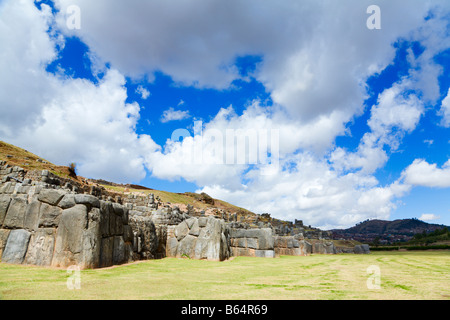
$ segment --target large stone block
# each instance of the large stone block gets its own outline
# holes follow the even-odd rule
[[[113,230],[114,228],[113,234],[119,236],[123,234],[123,230],[124,210],[125,209],[122,205],[115,203],[112,204],[113,208],[114,216],[115,217],[111,220],[115,222],[114,223]]]
[[[198,219],[194,219],[194,221],[190,227],[189,233],[190,235],[198,237],[200,233],[200,229]]]
[[[354,253],[357,254],[366,254],[370,253],[370,250],[369,245],[365,244],[361,244],[363,245],[355,245],[354,249]]]
[[[194,249],[194,255],[196,259],[207,259],[208,257],[208,243],[209,243],[208,239],[198,237]]]
[[[123,217],[124,213],[124,207],[121,205],[117,203],[112,203],[113,208],[114,212],[117,216]]]
[[[315,242],[313,245],[313,253],[320,254],[336,254],[336,247],[335,247],[333,242],[332,242],[318,241],[320,242]]]
[[[133,241],[133,231],[130,225],[124,225],[123,228],[123,234],[124,240],[126,243],[128,242],[132,243]]]
[[[142,258],[148,259],[153,258],[157,255],[160,241],[158,237],[157,231],[154,223],[153,222],[152,217],[134,216],[130,216],[129,224],[132,228],[133,232],[136,236],[134,243],[137,247],[137,251],[141,254]],[[165,244],[166,242],[166,238],[160,240]]]
[[[258,240],[259,248],[257,249],[262,250],[273,250],[274,248],[274,241],[272,233],[272,230],[269,228],[264,228],[262,229],[258,229],[260,230]]]
[[[55,238],[56,230],[52,228],[47,228],[43,229],[41,228],[36,231],[31,237],[29,244],[27,253],[24,262],[25,264],[41,266],[50,266],[52,261],[53,254],[55,242]]]
[[[13,198],[10,204],[5,218],[3,224],[4,228],[15,229],[22,229],[24,226],[24,219],[28,203],[27,199],[21,196],[17,196],[16,198]]]
[[[110,215],[114,213],[111,212],[113,211],[111,202],[101,201],[100,202],[100,211],[102,218],[100,222],[100,230],[102,237],[107,237],[111,236],[111,229],[112,229],[114,229],[115,225],[115,223],[112,228],[111,228],[110,219]]]
[[[96,197],[92,195],[82,194],[76,194],[74,198],[76,204],[83,204],[89,207],[101,208],[100,207],[100,200]]]
[[[72,207],[76,205],[75,200],[75,194],[65,194],[64,196],[58,204],[59,207],[63,209],[67,209]]]
[[[82,262],[83,268],[95,268],[99,267],[100,263],[101,242],[100,223],[101,218],[100,209],[96,208],[92,208],[88,214],[88,218],[87,229],[83,233],[83,241]]]
[[[38,229],[39,225],[40,212],[41,202],[36,199],[34,199],[28,204],[24,219],[24,228],[30,231],[35,231]]]
[[[113,265],[121,264],[125,262],[125,243],[122,236],[115,236],[114,239],[113,259]]]
[[[101,243],[100,267],[107,267],[113,265],[113,257],[114,241],[114,237],[109,237],[107,238],[102,238]]]
[[[10,232],[10,230],[2,229],[0,229],[0,261],[2,256],[2,255],[7,242],[8,237]]]
[[[225,226],[224,221],[210,216],[208,218],[206,226],[201,230],[198,238],[207,240],[206,257],[209,260],[217,261],[221,261],[228,258],[229,249],[228,245],[228,241],[223,242],[222,233],[227,232]],[[227,254],[226,256],[222,256],[225,251]],[[222,248],[222,246],[226,246],[226,249]]]
[[[44,189],[40,191],[38,198],[39,201],[46,203],[53,206],[56,206],[64,196],[65,192],[61,190],[48,189]]]
[[[274,250],[255,250],[255,255],[256,257],[269,258],[274,258],[275,256],[275,254]]]
[[[193,217],[191,218],[190,218],[186,220],[185,221],[189,229],[191,229],[195,221],[196,223],[196,220],[198,224],[198,219]]]
[[[177,255],[178,242],[176,238],[174,237],[172,237],[167,240],[166,251],[166,255],[169,257],[176,257]]]
[[[362,244],[361,246],[364,253],[365,254],[369,254],[370,252],[370,248],[368,244]]]
[[[58,227],[54,254],[52,262],[52,266],[59,267],[68,267],[72,265],[82,265],[83,238],[84,232],[87,226],[87,209],[85,205],[79,204],[71,208],[67,209],[62,212]]]
[[[185,256],[191,258],[195,258],[195,246],[197,239],[198,238],[190,235],[187,235],[179,242],[177,250],[177,256],[179,257],[183,257]]]
[[[247,241],[247,247],[250,248],[254,249],[258,249],[259,247],[258,239],[256,238],[248,238],[246,239]]]
[[[174,231],[175,237],[176,237],[178,241],[180,241],[189,233],[189,229],[187,223],[184,221],[177,226],[176,227]]]
[[[0,228],[3,224],[4,220],[6,216],[7,211],[11,201],[11,197],[8,195],[0,195]]]
[[[19,229],[17,230],[12,230],[9,235],[7,241],[2,257],[2,262],[6,263],[17,264],[22,264],[26,254],[31,234],[30,232],[23,229]]]
[[[207,221],[208,221],[207,217],[201,217],[199,218],[198,219],[199,227],[202,228],[206,226],[207,225]]]
[[[61,215],[63,211],[62,209],[56,206],[47,204],[48,203],[42,203],[40,207],[39,227],[42,228],[58,227],[59,222]]]

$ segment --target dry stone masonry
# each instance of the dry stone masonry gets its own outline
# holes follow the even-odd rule
[[[315,239],[305,239],[302,221],[296,221],[290,226],[280,225],[274,228],[270,222],[256,220],[253,225],[238,220],[236,214],[229,214],[218,211],[219,215],[206,215],[189,206],[183,212],[179,207],[163,203],[160,199],[152,194],[145,196],[129,195],[125,198],[105,192],[103,188],[92,186],[88,188],[74,181],[58,177],[46,170],[28,172],[18,167],[11,167],[4,161],[0,161],[0,256],[3,263],[20,264],[66,268],[75,265],[83,269],[100,268],[145,259],[155,259],[167,257],[199,259],[222,261],[234,256],[243,256],[272,258],[279,255],[290,255],[305,256],[311,254],[333,254],[342,252],[369,253],[369,246],[361,245],[346,251],[335,247],[332,242],[322,238],[322,233]]]
[[[222,261],[228,259],[231,255],[229,236],[230,231],[224,220],[218,219],[212,216],[207,217],[192,217],[175,226],[171,226],[168,230],[167,237],[167,256],[180,258],[184,257],[196,259],[203,259],[215,261]]]

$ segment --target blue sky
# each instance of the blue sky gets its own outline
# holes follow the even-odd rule
[[[366,219],[422,218],[428,222],[450,225],[450,6],[444,1],[426,1],[405,7],[405,1],[380,1],[382,29],[373,31],[366,27],[368,1],[317,4],[307,0],[300,5],[288,0],[282,5],[270,0],[263,7],[255,1],[233,1],[227,6],[218,2],[193,1],[190,6],[183,2],[131,1],[126,8],[118,2],[99,1],[94,5],[86,1],[23,1],[13,4],[7,1],[0,3],[0,38],[9,50],[3,50],[1,102],[7,113],[3,120],[0,138],[28,149],[58,164],[77,162],[80,175],[125,183],[130,182],[172,192],[201,191],[259,213],[268,212],[280,219],[301,219],[309,224],[324,228],[347,227]],[[196,140],[193,130],[194,121],[202,121],[204,134],[231,129],[278,130],[280,166],[273,175],[263,175],[264,163],[239,165],[229,164],[191,164],[189,157]],[[66,22],[75,17],[67,9],[71,4],[80,10],[81,28],[69,29]],[[186,129],[193,137],[176,143],[168,141],[175,129]],[[10,123],[21,124],[21,130],[14,130]],[[215,146],[210,140],[205,147],[209,150]]]

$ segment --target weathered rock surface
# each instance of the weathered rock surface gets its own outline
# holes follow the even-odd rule
[[[304,256],[308,255],[312,253],[312,248],[311,244],[304,240],[302,236],[274,236],[274,243],[275,253],[278,255],[285,255]]]
[[[315,243],[314,241],[312,253],[317,254],[336,254],[336,248],[333,242],[327,241],[316,241]]]
[[[353,252],[356,254],[369,254],[370,252],[370,250],[369,245],[365,244],[361,244],[363,245],[356,245],[354,248]]]
[[[9,229],[22,229],[24,226],[24,218],[28,203],[26,198],[22,197],[17,197],[12,199],[9,205],[7,213],[3,223],[3,227]]]
[[[230,228],[230,240],[232,251],[234,256],[242,256],[265,257],[275,257],[274,244],[274,239],[272,229],[268,228],[255,228],[251,229],[235,228]]]
[[[204,259],[216,261],[221,261],[229,258],[231,253],[228,238],[229,231],[224,221],[210,216],[211,217],[190,218],[173,228],[172,233],[172,237],[169,233],[166,245],[166,254],[170,257],[188,257],[194,259]]]
[[[83,204],[89,207],[93,207],[100,208],[100,200],[96,197],[92,195],[82,194],[76,194],[74,197],[74,199],[76,204]]]
[[[30,231],[35,231],[38,229],[39,225],[41,202],[35,199],[30,202],[27,208],[24,219],[24,228]]]
[[[57,267],[68,267],[72,265],[82,265],[82,258],[81,254],[83,249],[83,234],[87,224],[87,209],[85,205],[79,204],[71,208],[67,209],[62,212],[57,231],[57,234],[55,246],[55,250],[52,262],[52,266]]]
[[[55,242],[56,229],[52,228],[38,229],[31,237],[28,248],[24,263],[29,265],[46,266],[50,266],[52,261],[53,254]]]
[[[7,241],[10,231],[11,230],[1,229],[0,230],[0,259],[1,259],[4,249],[6,245]]]
[[[47,204],[54,206],[56,206],[59,202],[64,196],[65,194],[66,193],[60,190],[48,189],[44,189],[39,193],[38,200]]]
[[[72,207],[76,205],[75,198],[75,194],[65,194],[58,204],[59,207],[63,209],[67,209]]]
[[[19,229],[17,230],[12,230],[9,234],[5,248],[2,255],[2,262],[6,263],[17,264],[21,264],[23,261],[28,248],[28,244],[30,239],[31,233],[23,229]]]
[[[0,197],[0,228],[3,224],[4,220],[5,219],[8,208],[11,201],[11,197],[9,195],[1,194]]]
[[[137,252],[142,259],[152,259],[156,257],[158,249],[159,244],[159,240],[156,232],[156,228],[151,217],[138,216],[134,215],[130,215],[129,219],[129,223],[135,236],[134,237],[134,248],[133,250]]]
[[[40,207],[40,211],[39,226],[41,228],[58,227],[59,221],[63,210],[60,208],[56,206],[50,205],[46,203],[42,203]]]

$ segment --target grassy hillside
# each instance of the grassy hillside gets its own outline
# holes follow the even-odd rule
[[[0,141],[0,161],[7,161],[8,165],[13,166],[18,166],[23,168],[28,171],[39,170],[47,170],[53,173],[58,176],[69,179],[75,180],[81,183],[81,177],[71,177],[71,173],[68,166],[64,166],[56,165],[47,160],[21,148],[15,146],[2,141]]]
[[[111,185],[98,183],[107,190],[124,194],[132,193],[137,194],[147,195],[151,193],[160,198],[163,202],[172,204],[191,205],[195,208],[202,210],[215,209],[222,210],[228,213],[237,213],[238,217],[243,215],[248,219],[253,219],[256,215],[255,213],[240,207],[233,205],[222,200],[214,199],[205,194],[199,194],[190,192],[182,193],[174,193],[166,191],[151,189],[147,189],[137,186],[135,188],[125,185]]]

